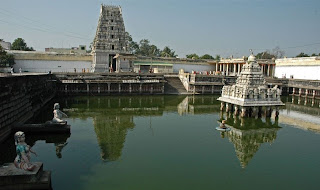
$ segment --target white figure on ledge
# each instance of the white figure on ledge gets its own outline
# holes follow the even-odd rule
[[[60,108],[60,107],[59,103],[55,103],[54,106],[54,112],[53,110],[54,118],[52,120],[53,123],[67,123],[66,121],[62,120],[62,117],[68,117],[66,114],[59,110]]]
[[[33,171],[35,169],[36,165],[32,164],[30,161],[30,153],[32,153],[36,155],[37,157],[37,154],[32,150],[30,146],[25,143],[25,136],[24,132],[20,131],[19,131],[15,133],[14,138],[15,139],[16,151],[17,155],[14,161],[14,164],[17,168],[29,171]]]

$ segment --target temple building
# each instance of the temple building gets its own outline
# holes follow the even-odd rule
[[[276,115],[280,114],[278,110],[280,106],[284,105],[280,99],[281,91],[275,85],[273,88],[269,88],[265,80],[262,69],[257,62],[255,57],[252,53],[249,57],[247,62],[243,65],[240,73],[236,81],[236,84],[231,86],[223,86],[221,97],[217,98],[221,103],[221,111],[226,107],[226,112],[233,111],[236,116],[240,113],[241,117],[249,116],[250,117],[261,116],[262,112],[262,108],[266,108],[264,110],[267,117],[271,117],[272,107],[276,107]]]
[[[229,76],[238,76],[242,70],[242,66],[246,63],[246,57],[239,58],[235,58],[231,57],[232,58],[221,58],[221,60],[217,62],[218,61],[208,61],[208,63],[209,63],[215,67],[215,72],[216,72],[222,75]],[[258,59],[257,62],[261,68],[262,72],[265,77],[274,77],[275,73],[276,63],[275,64],[275,59]]]
[[[116,60],[112,58],[118,54],[125,54],[129,53],[128,50],[128,46],[125,29],[124,23],[122,15],[122,10],[120,6],[101,5],[100,15],[97,28],[96,34],[93,42],[92,49],[93,58],[92,67],[92,72],[106,72],[113,71],[117,70],[116,65]]]

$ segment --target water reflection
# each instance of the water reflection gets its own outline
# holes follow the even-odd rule
[[[273,123],[270,118],[244,118],[230,114],[225,115],[222,111],[220,114],[220,121],[225,118],[226,122],[226,126],[231,128],[231,131],[225,132],[220,132],[222,138],[227,137],[232,144],[234,144],[235,151],[238,158],[240,162],[241,167],[245,168],[263,143],[267,143],[272,144],[277,136],[277,132],[280,128],[278,124],[278,118]]]

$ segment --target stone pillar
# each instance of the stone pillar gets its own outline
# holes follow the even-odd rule
[[[241,65],[239,62],[238,67],[238,75],[240,75]]]
[[[315,98],[316,92],[316,90],[313,90],[313,92],[312,97]]]
[[[238,116],[239,112],[238,107],[237,105],[234,105],[234,115],[237,116]]]
[[[226,103],[226,112],[229,112],[230,110],[230,106],[232,106],[228,103]]]
[[[111,83],[108,83],[108,93],[110,93],[111,89]]]
[[[302,89],[300,88],[299,88],[299,95],[300,97],[302,93]]]
[[[235,76],[236,74],[236,64],[234,64],[233,68],[234,68],[233,72]]]
[[[89,83],[87,83],[87,92],[89,95],[90,90]]]
[[[274,64],[273,63],[272,70],[272,77],[274,77],[275,73],[275,69],[276,65]]]
[[[293,90],[292,95],[296,94],[295,93],[295,88],[293,86]]]
[[[216,63],[216,73],[218,70],[218,63]]]
[[[98,84],[98,92],[100,95],[100,84]]]
[[[164,91],[165,88],[163,83],[162,88],[162,94],[166,93]]]
[[[244,107],[242,107],[241,112],[241,117],[246,117],[246,115],[247,109]]]
[[[129,83],[129,92],[131,95],[132,91],[132,85],[133,84]],[[130,98],[130,100],[131,100],[131,99]]]
[[[256,107],[252,107],[252,110],[251,117],[255,117],[259,114],[257,113],[258,111]]]
[[[212,94],[214,94],[214,86],[213,84],[211,91]]]
[[[224,63],[223,66],[223,75],[225,75],[226,74],[225,69],[226,65]]]
[[[204,94],[205,86],[202,86],[202,94]]]
[[[121,83],[119,83],[118,86],[118,92],[121,93]]]
[[[65,88],[65,93],[69,92],[68,91],[68,85],[66,83]]]
[[[269,78],[270,74],[270,65],[267,65],[267,75]]]
[[[226,64],[226,76],[229,76],[229,64]]]
[[[223,65],[224,64],[219,64],[219,70],[220,72],[223,71],[223,67],[222,69]]]
[[[153,94],[153,84],[151,84],[151,86],[150,93]]]
[[[221,105],[220,110],[223,111],[225,104],[224,102],[221,102]]]
[[[308,89],[305,89],[305,95],[307,98],[308,94]]]

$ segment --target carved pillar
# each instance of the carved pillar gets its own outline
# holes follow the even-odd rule
[[[226,76],[229,76],[229,64],[226,64]]]
[[[316,90],[313,90],[313,95],[312,93],[313,98],[315,98],[316,92]]]
[[[100,84],[98,84],[98,92],[100,95]]]
[[[216,63],[216,73],[218,70],[218,63]]]
[[[140,83],[139,90],[140,95],[142,92],[142,83]]]
[[[223,75],[227,74],[226,73],[225,70],[226,66],[227,65],[223,64]]]
[[[232,106],[228,103],[226,103],[226,112],[229,112],[230,110],[230,106]]]
[[[302,89],[300,88],[299,88],[299,95],[300,97],[302,93]]]
[[[153,84],[151,84],[151,86],[150,93],[153,94]]]
[[[256,107],[255,107],[253,107],[252,110],[251,117],[255,117],[259,114],[257,113],[258,111]]]
[[[118,92],[121,93],[121,83],[119,83],[118,86]]]
[[[69,92],[68,91],[68,85],[66,83],[65,88],[65,93]]]
[[[202,94],[204,94],[205,86],[202,86]]]
[[[234,105],[234,115],[237,116],[238,116],[239,112],[238,107],[237,105]]]
[[[247,109],[244,107],[242,107],[241,112],[241,117],[245,117],[246,115]]]
[[[221,105],[220,110],[223,111],[225,104],[224,102],[221,102]]]
[[[111,89],[111,83],[108,83],[108,93],[110,93]]]
[[[129,83],[129,92],[131,95],[132,91],[132,85],[133,84]]]
[[[267,114],[265,114],[267,118],[270,118],[272,113],[272,107],[266,107],[265,110],[266,108],[265,113]]]
[[[267,75],[269,78],[270,74],[270,65],[267,65]]]
[[[274,77],[275,73],[275,69],[276,65],[274,64],[273,63],[272,70],[272,77]]]
[[[308,89],[305,89],[305,95],[307,98],[308,94]]]
[[[214,94],[214,86],[213,84],[211,91],[212,94]]]
[[[89,84],[88,82],[87,84],[87,93],[89,94],[90,89]]]
[[[233,72],[235,76],[236,74],[236,65],[235,63],[233,68],[234,68]]]
[[[293,86],[293,90],[292,95],[296,94],[295,93],[295,88]]]

